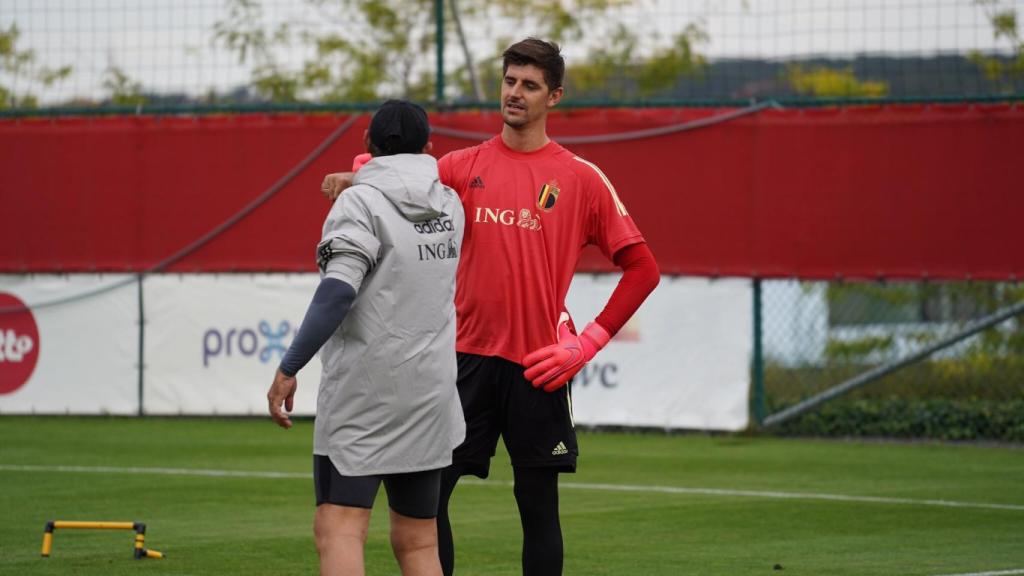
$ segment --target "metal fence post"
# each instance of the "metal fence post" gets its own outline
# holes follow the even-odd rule
[[[138,321],[139,325],[138,330],[138,403],[137,416],[144,416],[144,372],[145,368],[144,359],[144,346],[145,326],[144,301],[143,286],[144,274],[137,274],[138,292]]]
[[[755,277],[752,281],[753,285],[753,347],[752,370],[752,409],[755,422],[758,426],[762,424],[766,414],[764,383],[763,336],[763,321],[762,282],[760,278]]]
[[[437,104],[441,104],[444,100],[445,85],[444,74],[444,0],[435,0],[436,48],[436,91],[435,96]]]

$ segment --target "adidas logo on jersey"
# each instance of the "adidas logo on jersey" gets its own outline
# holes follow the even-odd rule
[[[564,455],[568,453],[568,450],[564,443],[565,442],[560,441],[552,451],[552,455]]]
[[[481,188],[485,188],[484,182],[480,176],[475,176],[472,180],[469,186],[470,189]]]
[[[414,229],[421,234],[429,234],[447,231],[454,231],[454,227],[450,218],[438,218],[433,220],[421,222],[414,225]]]

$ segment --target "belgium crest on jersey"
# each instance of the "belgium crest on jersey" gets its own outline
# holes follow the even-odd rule
[[[539,193],[537,206],[542,210],[547,212],[553,209],[557,200],[560,191],[557,185],[557,181],[553,180],[542,186]]]

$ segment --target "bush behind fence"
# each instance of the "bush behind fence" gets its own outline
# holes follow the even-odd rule
[[[938,340],[956,334],[972,321],[1024,300],[1024,285],[1017,283],[965,282],[818,282],[770,281],[764,283],[764,386],[766,407],[771,413],[824,391],[865,372],[908,355]],[[957,440],[976,439],[1024,441],[1024,323],[1019,316],[940,351],[925,359],[859,388],[779,427],[783,433],[853,436],[921,437]]]

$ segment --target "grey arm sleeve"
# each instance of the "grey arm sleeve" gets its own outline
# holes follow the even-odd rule
[[[375,234],[371,210],[366,204],[364,191],[373,190],[358,184],[344,193],[334,204],[325,222],[321,241],[317,247],[317,264],[324,276],[342,281],[351,285],[358,292],[365,276],[374,269],[381,255],[381,243]]]
[[[293,376],[306,365],[309,361],[338,328],[347,314],[356,296],[356,290],[349,284],[335,278],[323,278],[316,291],[297,334],[283,358],[279,368],[286,376]]]

